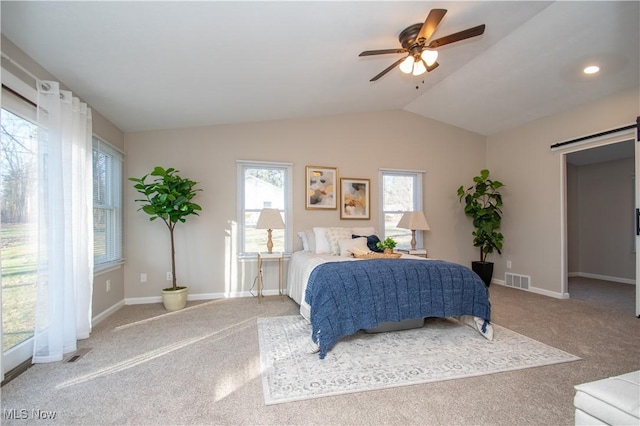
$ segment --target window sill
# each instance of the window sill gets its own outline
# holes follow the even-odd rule
[[[115,261],[98,265],[94,265],[94,276],[105,274],[113,271],[121,269],[121,268],[124,263],[124,259],[120,259]]]

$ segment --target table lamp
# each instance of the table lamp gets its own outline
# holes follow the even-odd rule
[[[284,229],[284,223],[281,215],[279,209],[266,208],[261,210],[256,226],[256,229],[267,229],[268,235],[267,247],[268,253],[272,253],[273,246],[272,237],[272,229]]]
[[[430,230],[430,227],[422,211],[409,211],[404,213],[401,219],[397,225],[398,228],[409,229],[412,231],[411,250],[416,250],[416,241],[415,234],[416,230]]]

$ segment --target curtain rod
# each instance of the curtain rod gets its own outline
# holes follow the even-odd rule
[[[38,77],[25,68],[15,61],[10,57],[3,52],[0,51],[0,56],[5,59],[10,63],[28,76],[34,79],[34,88],[38,89],[37,88]],[[4,84],[2,84],[1,87],[19,98],[20,99],[37,108],[37,104],[23,95]]]
[[[5,90],[9,92],[25,102],[34,107],[37,108],[37,104],[33,102],[33,101],[22,95],[16,91],[7,86],[3,84],[1,86],[3,90]]]
[[[589,135],[566,141],[557,143],[550,146],[551,149],[557,148],[571,144],[595,138],[628,130],[635,128],[639,129],[640,123],[640,116],[636,120],[636,124],[629,125],[597,133]],[[637,138],[640,142],[640,133]]]

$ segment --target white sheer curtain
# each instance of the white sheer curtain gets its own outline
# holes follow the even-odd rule
[[[91,301],[93,273],[92,160],[92,133],[91,110],[70,92],[60,90],[58,82],[38,81],[38,128],[40,156],[38,174],[39,195],[38,199],[39,217],[39,257],[33,363],[61,361],[65,353],[75,351],[77,340],[89,337],[91,329]]]

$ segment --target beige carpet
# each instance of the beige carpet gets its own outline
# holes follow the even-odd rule
[[[579,360],[580,358],[494,324],[494,339],[490,342],[475,330],[452,319],[427,318],[424,328],[387,333],[369,334],[361,332],[341,339],[328,353],[325,359],[320,360],[317,354],[309,353],[311,326],[300,315],[268,318],[258,318],[258,327],[261,367],[265,404],[274,404],[328,396],[390,388],[478,376]]]
[[[255,298],[229,299],[207,302],[189,302],[190,308],[169,315],[159,304],[125,306],[95,327],[89,339],[80,342],[80,347],[92,349],[75,363],[55,363],[33,367],[1,389],[2,425],[263,425],[544,425],[574,425],[574,385],[640,369],[640,321],[628,307],[611,298],[606,303],[594,293],[616,288],[621,300],[633,300],[634,288],[627,284],[606,283],[596,288],[585,290],[589,298],[560,300],[499,286],[491,286],[492,321],[510,330],[580,357],[581,361],[564,363],[473,377],[311,399],[281,404],[265,405],[260,367],[257,318],[295,315],[299,308],[292,300],[269,300],[259,304]],[[56,420],[46,421],[33,419],[33,410],[56,411]],[[30,419],[8,420],[4,410],[27,410]],[[569,292],[574,293],[572,281]]]

